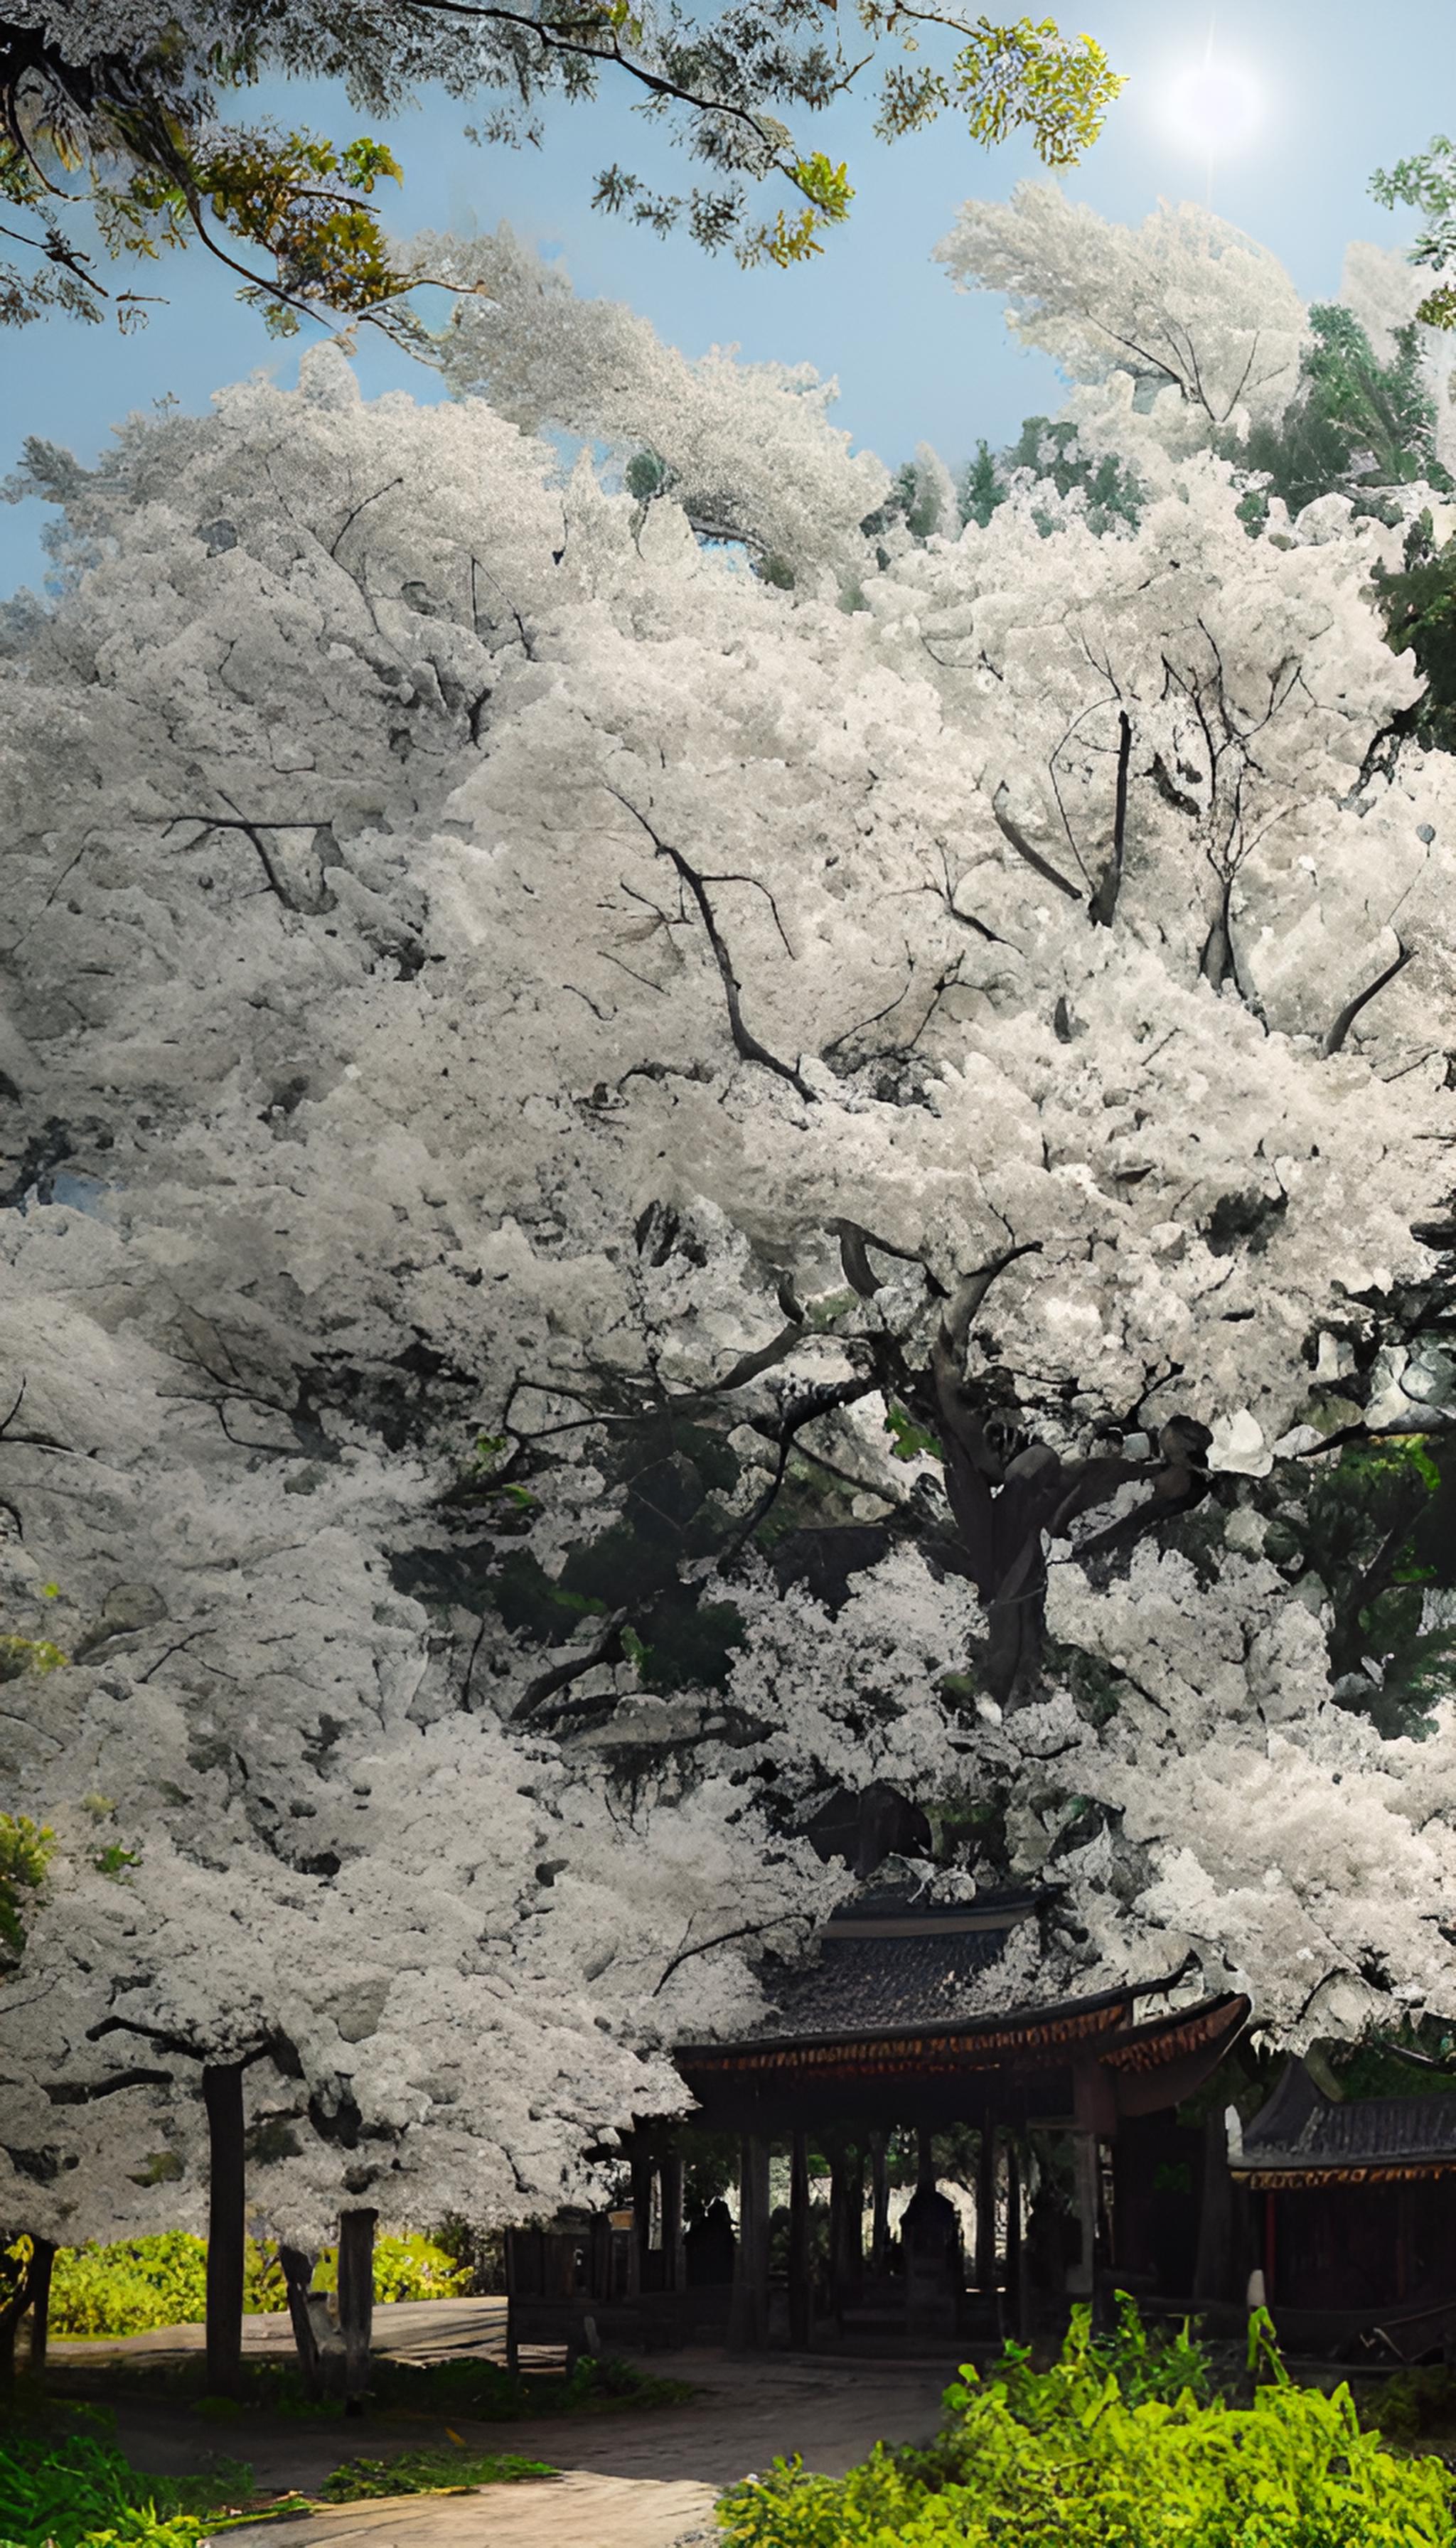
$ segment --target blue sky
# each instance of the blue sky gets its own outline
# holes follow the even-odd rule
[[[858,192],[852,223],[809,267],[752,272],[590,211],[592,175],[614,158],[670,185],[683,185],[688,164],[628,110],[619,90],[590,108],[554,108],[539,151],[481,150],[464,138],[469,108],[431,96],[383,132],[407,167],[404,192],[390,188],[387,216],[396,231],[509,221],[518,233],[560,254],[580,292],[627,301],[687,353],[736,342],[747,357],[806,361],[840,381],[839,423],[893,463],[926,438],[955,466],[983,434],[995,445],[1059,399],[1052,366],[1009,344],[995,296],[957,296],[930,254],[966,196],[1004,198],[1020,177],[1043,173],[1026,145],[980,150],[952,122],[891,148],[874,141],[868,96],[805,127],[814,144],[848,160]],[[1119,221],[1138,222],[1159,199],[1203,199],[1209,174],[1203,151],[1178,129],[1168,103],[1179,72],[1203,57],[1212,26],[1215,55],[1244,65],[1262,90],[1263,116],[1251,139],[1213,165],[1214,208],[1278,252],[1305,295],[1332,297],[1351,236],[1405,244],[1413,218],[1381,211],[1367,195],[1370,170],[1417,148],[1456,118],[1456,11],[1451,0],[1407,0],[1383,19],[1358,0],[1046,0],[1067,32],[1087,27],[1131,80],[1094,151],[1062,181],[1069,193]],[[93,459],[114,420],[167,394],[198,410],[216,387],[261,367],[290,382],[298,350],[271,344],[256,318],[231,301],[228,276],[200,253],[151,268],[141,286],[168,294],[146,330],[130,338],[75,321],[51,321],[0,339],[0,470],[13,464],[25,433],[39,433]],[[263,93],[266,109],[343,138],[364,128],[338,88],[297,84]],[[0,592],[41,577],[40,505],[0,509]],[[434,379],[364,332],[358,368],[367,392],[403,385],[429,399]]]

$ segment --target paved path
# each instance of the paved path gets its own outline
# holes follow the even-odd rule
[[[381,2500],[225,2534],[243,2548],[665,2548],[697,2531],[712,2539],[711,2505],[717,2493],[741,2477],[796,2450],[812,2468],[836,2475],[865,2455],[875,2440],[924,2441],[936,2428],[941,2395],[956,2361],[875,2364],[823,2357],[733,2358],[705,2350],[650,2358],[648,2366],[694,2385],[699,2393],[683,2406],[503,2423],[457,2419],[453,2428],[472,2449],[507,2451],[569,2467],[561,2481],[513,2484],[458,2498]],[[117,2407],[118,2438],[136,2464],[159,2471],[196,2470],[210,2446],[251,2461],[259,2488],[313,2492],[343,2457],[381,2457],[446,2440],[442,2419],[371,2414],[346,2424],[249,2414],[203,2432],[188,2413],[151,2403],[126,2402]],[[373,2319],[377,2350],[419,2360],[503,2353],[504,2302],[488,2299],[382,2305]],[[202,2329],[187,2327],[125,2340],[57,2345],[55,2363],[185,2355],[202,2343]],[[249,2355],[288,2351],[292,2333],[285,2319],[250,2319],[244,2338]]]
[[[557,2481],[487,2488],[465,2498],[395,2498],[225,2533],[218,2548],[235,2540],[250,2548],[670,2548],[693,2534],[716,2540],[712,2517],[714,2489],[695,2483],[632,2481],[573,2471]]]

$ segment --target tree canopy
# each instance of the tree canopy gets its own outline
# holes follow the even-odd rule
[[[275,332],[294,332],[304,316],[369,322],[417,350],[423,335],[408,295],[427,274],[390,244],[375,197],[379,182],[403,174],[390,149],[366,136],[341,143],[256,119],[223,120],[262,75],[339,77],[361,113],[389,116],[429,83],[478,108],[471,138],[509,146],[539,140],[547,104],[591,100],[605,77],[619,82],[702,171],[684,195],[665,193],[618,164],[597,175],[596,205],[664,232],[682,225],[704,249],[730,248],[744,264],[789,264],[821,251],[825,231],[848,217],[854,191],[848,171],[791,130],[873,72],[879,76],[878,133],[898,138],[956,110],[978,140],[1026,131],[1046,165],[1069,167],[1094,140],[1122,84],[1093,39],[1063,40],[1052,20],[996,23],[885,0],[857,0],[853,29],[826,0],[734,0],[714,13],[672,0],[408,0],[404,7],[357,0],[228,0],[225,6],[153,0],[69,9],[48,0],[11,0],[0,23],[0,318],[18,324],[54,312],[142,322],[149,294],[104,283],[91,230],[105,255],[148,258],[194,240],[241,277],[239,291]]]
[[[1428,681],[1387,599],[1436,511],[1402,307],[1320,331],[1287,283],[1199,213],[1121,235],[1027,196],[961,216],[956,271],[1014,270],[1017,325],[1056,333],[1079,377],[967,502],[928,448],[898,476],[849,447],[812,373],[677,356],[627,312],[580,302],[508,238],[430,244],[462,298],[435,350],[455,398],[366,402],[336,346],[311,351],[297,391],[237,386],[207,415],[134,418],[96,470],[35,443],[22,484],[55,505],[54,592],[4,612],[0,1276],[11,1378],[0,1404],[9,1933],[0,2201],[44,2235],[147,2225],[196,2189],[198,2069],[245,2063],[259,2211],[311,2235],[344,2203],[502,2219],[584,2188],[616,2131],[676,2104],[672,2037],[740,2026],[811,1921],[888,1852],[927,1886],[1045,1886],[1044,1984],[1244,1988],[1271,2039],[1295,2046],[1456,2013],[1449,1593],[1456,763],[1418,728]],[[1394,345],[1410,379],[1378,507],[1342,434],[1324,448],[1336,480],[1295,507],[1253,450],[1328,384],[1379,393]]]

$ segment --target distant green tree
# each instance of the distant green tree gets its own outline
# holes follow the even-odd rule
[[[1251,507],[1250,519],[1263,519],[1269,496],[1281,498],[1292,513],[1331,492],[1350,498],[1359,512],[1397,519],[1388,492],[1422,481],[1444,494],[1453,483],[1435,455],[1436,407],[1426,383],[1414,323],[1398,330],[1393,360],[1382,365],[1355,315],[1340,305],[1315,305],[1309,314],[1313,340],[1303,359],[1300,388],[1277,425],[1257,424],[1244,442],[1229,446],[1228,456],[1267,480],[1262,502]]]
[[[977,442],[975,458],[966,466],[958,492],[961,524],[974,522],[983,529],[987,526],[994,510],[1005,500],[1009,492],[999,474],[998,465],[986,440],[982,438]]]

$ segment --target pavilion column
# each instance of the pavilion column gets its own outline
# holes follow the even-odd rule
[[[659,2162],[659,2179],[665,2289],[673,2291],[683,2289],[685,2282],[685,2264],[683,2248],[683,2164],[681,2154],[672,2151]]]
[[[1007,2222],[1005,2255],[1005,2281],[1007,2320],[1011,2334],[1018,2338],[1024,2336],[1021,2150],[1018,2138],[1008,2134],[1006,2143]]]
[[[917,2190],[934,2190],[937,2182],[937,2173],[934,2149],[934,2137],[930,2127],[922,2126],[917,2128]]]
[[[811,2341],[812,2301],[810,2275],[810,2217],[807,2134],[796,2130],[791,2140],[788,2250],[788,2311],[790,2347],[806,2351]]]
[[[1078,2261],[1067,2270],[1067,2290],[1074,2298],[1088,2299],[1093,2295],[1095,2275],[1099,2157],[1097,2136],[1088,2130],[1075,2130],[1071,2136],[1076,2209],[1080,2237]]]
[[[635,2297],[647,2288],[647,2260],[651,2235],[653,2163],[647,2150],[639,2146],[633,2149],[630,2159],[632,2226],[630,2247],[629,2290]]]
[[[984,2296],[993,2295],[997,2287],[996,2194],[997,2190],[997,2138],[995,2124],[988,2114],[980,2133],[977,2171],[975,2239],[975,2280],[978,2291]]]
[[[729,2343],[731,2349],[760,2350],[767,2340],[769,2287],[770,2156],[768,2139],[761,2135],[744,2135],[740,2143],[740,2216],[733,2295],[730,2309]]]
[[[887,2270],[889,2238],[888,2203],[887,2135],[881,2130],[869,2136],[871,2191],[871,2233],[870,2258],[871,2272],[881,2277]]]

